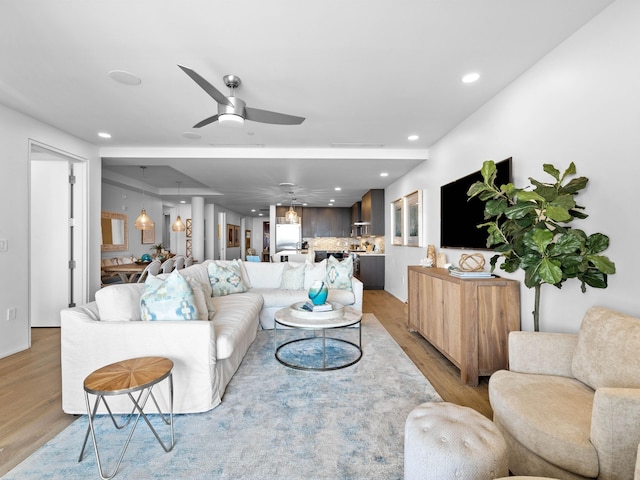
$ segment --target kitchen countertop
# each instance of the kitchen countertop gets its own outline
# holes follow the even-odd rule
[[[387,255],[385,253],[377,252],[355,252],[360,256],[383,256]]]

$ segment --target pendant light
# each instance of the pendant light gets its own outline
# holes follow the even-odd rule
[[[145,192],[143,187],[142,192],[142,207],[140,215],[137,218],[134,225],[136,230],[144,230],[142,231],[150,230],[154,228],[154,223],[151,219],[146,213],[144,206],[144,196]],[[142,173],[143,182],[145,177],[145,172],[146,166],[141,166]]]
[[[172,225],[172,231],[177,232],[181,232],[186,230],[186,227],[180,216],[180,210],[179,203],[178,204],[178,213],[177,217],[175,221]],[[176,182],[178,185],[178,202],[181,202],[180,201],[180,183],[182,182]]]
[[[297,223],[299,222],[298,215],[293,206],[294,198],[292,198],[290,209],[285,213],[285,220],[289,223]]]

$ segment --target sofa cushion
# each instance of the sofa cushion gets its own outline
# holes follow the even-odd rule
[[[140,321],[140,298],[144,288],[144,284],[132,283],[134,284],[116,284],[104,287],[96,292],[95,296],[96,304],[98,308],[101,321]]]
[[[305,264],[296,265],[296,266],[286,263],[283,272],[281,282],[279,286],[280,289],[297,290],[302,290],[304,286]]]
[[[275,288],[258,289],[254,288],[249,292],[261,295],[264,301],[264,307],[276,307],[285,308],[297,302],[308,301],[308,292],[305,290],[287,290]]]
[[[238,293],[246,292],[248,288],[242,277],[241,266],[236,260],[230,262],[222,261],[214,261],[208,264],[208,271],[209,279],[212,289],[212,296],[223,296]]]
[[[599,466],[597,453],[590,439],[591,419],[594,391],[576,379],[566,377],[547,375],[533,375],[501,370],[491,376],[489,389],[491,406],[494,412],[494,418],[499,418],[503,428],[522,445],[548,462],[564,469],[586,477],[594,478],[598,476]]]
[[[330,256],[327,261],[326,280],[329,289],[336,289],[351,290],[352,286],[351,281],[353,274],[353,263],[351,257],[340,261]]]
[[[185,320],[208,319],[206,304],[203,297],[200,304],[196,304],[194,293],[186,279],[175,270],[165,280],[149,275],[145,282],[145,288],[140,298],[140,304],[141,320],[146,321],[164,321]]]
[[[250,326],[259,316],[263,303],[262,297],[250,292],[234,295],[214,297],[216,314],[212,321],[214,325],[216,342],[216,358],[220,360],[228,358],[232,355],[234,348],[239,347],[246,350],[255,336],[250,330]],[[257,331],[257,321],[255,327]]]
[[[251,288],[279,288],[281,282],[285,264],[280,262],[275,263],[265,262],[247,262],[245,266],[250,282]]]
[[[327,260],[325,259],[320,262],[314,263],[309,261],[305,262],[305,266],[304,289],[308,290],[315,281],[326,281]]]
[[[636,318],[602,307],[592,307],[586,312],[578,334],[578,340],[572,363],[572,370],[574,377],[585,383],[595,390],[603,387],[615,387],[640,388],[640,354],[640,320]]]

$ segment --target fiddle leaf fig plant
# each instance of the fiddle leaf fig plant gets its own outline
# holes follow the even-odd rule
[[[576,168],[573,161],[563,173],[550,164],[543,164],[543,170],[553,178],[554,182],[544,183],[529,177],[530,185],[524,188],[516,188],[512,183],[496,186],[496,167],[494,161],[489,160],[484,162],[481,170],[483,181],[474,183],[467,192],[469,199],[476,197],[483,201],[486,223],[480,224],[477,228],[487,228],[487,246],[497,252],[490,260],[492,273],[500,257],[505,260],[499,265],[506,273],[522,269],[525,275],[524,282],[527,287],[535,289],[534,312],[534,330],[539,332],[539,311],[541,286],[546,283],[561,288],[563,283],[570,278],[577,278],[581,283],[581,289],[584,294],[587,285],[596,288],[607,288],[607,275],[615,274],[615,263],[601,253],[609,247],[609,237],[601,233],[588,234],[569,225],[574,220],[587,218],[583,207],[577,204],[574,197],[587,186],[588,177],[576,177]]]

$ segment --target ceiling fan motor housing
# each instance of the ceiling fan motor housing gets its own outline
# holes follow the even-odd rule
[[[245,119],[246,115],[246,104],[243,100],[237,97],[231,96],[227,99],[234,105],[228,105],[218,104],[218,115],[230,114],[239,116]]]

